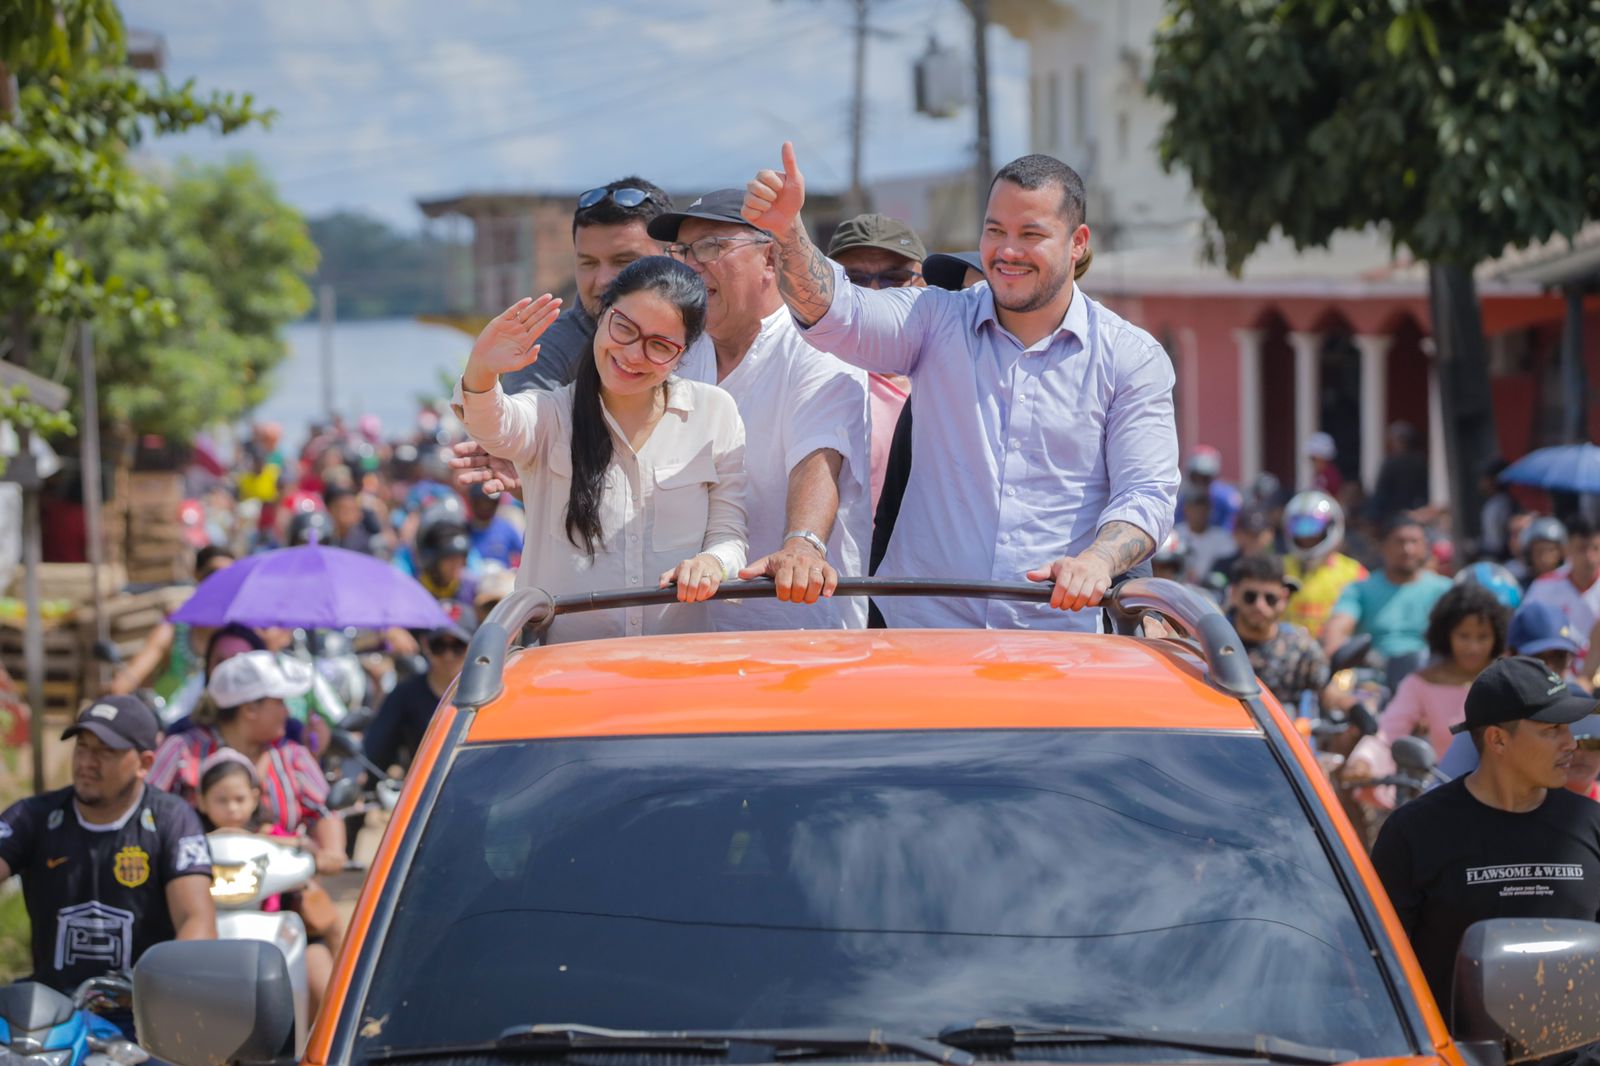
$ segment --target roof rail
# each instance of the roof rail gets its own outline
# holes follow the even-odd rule
[[[669,605],[677,601],[673,588],[586,593],[555,597],[538,588],[516,588],[489,613],[473,636],[454,697],[457,707],[476,710],[502,694],[504,665],[512,648],[541,640],[559,615],[631,607]],[[1179,626],[1195,641],[1205,662],[1209,682],[1230,695],[1247,699],[1260,691],[1242,642],[1216,606],[1193,590],[1169,579],[1135,578],[1116,585],[1104,602],[1117,633],[1132,634],[1145,614],[1155,612]],[[982,598],[1048,603],[1052,584],[905,578],[842,578],[834,596]],[[771,579],[724,583],[713,596],[714,600],[766,598],[777,595]]]

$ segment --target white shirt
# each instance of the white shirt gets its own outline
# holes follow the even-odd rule
[[[1572,630],[1571,638],[1580,646],[1579,666],[1583,670],[1591,669],[1589,643],[1591,632],[1600,614],[1600,580],[1596,581],[1586,590],[1580,592],[1574,585],[1570,577],[1570,564],[1565,564],[1531,582],[1523,602],[1540,602],[1556,608],[1563,614]]]
[[[555,596],[583,592],[656,589],[662,574],[702,551],[717,557],[727,575],[736,574],[746,561],[744,427],[734,402],[720,389],[675,377],[669,378],[666,412],[636,454],[610,414],[601,406],[614,448],[602,491],[600,510],[603,539],[592,557],[568,538],[565,522],[572,477],[571,444],[574,386],[506,395],[499,386],[485,393],[456,392],[467,430],[489,453],[514,462],[521,480],[528,525],[516,585],[541,588]],[[564,615],[553,624],[548,640],[558,642],[614,636],[705,631],[712,627],[706,605],[672,605]]]
[[[678,372],[687,378],[719,386],[733,396],[746,426],[754,428],[747,441],[749,540],[751,558],[759,558],[779,549],[787,532],[788,477],[794,466],[817,449],[833,449],[842,456],[837,519],[828,540],[828,560],[842,576],[863,577],[871,540],[870,445],[867,375],[813,348],[797,329],[787,309],[782,307],[762,320],[761,329],[740,363],[719,382],[715,351],[710,345],[687,351]],[[841,597],[806,606],[770,599],[720,602],[713,605],[714,627],[722,631],[816,628],[865,628],[867,613],[866,599]]]
[[[1202,584],[1218,560],[1227,558],[1237,552],[1238,547],[1233,537],[1228,531],[1216,526],[1209,526],[1198,534],[1184,527],[1188,540],[1189,555],[1187,569],[1189,581]]]

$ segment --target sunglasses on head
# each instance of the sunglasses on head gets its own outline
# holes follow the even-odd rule
[[[1265,592],[1251,589],[1240,593],[1241,602],[1253,606],[1259,598],[1269,608],[1276,608],[1285,598],[1282,594],[1274,592]]]
[[[589,209],[608,198],[623,208],[634,208],[652,198],[652,194],[644,190],[631,187],[624,187],[612,190],[605,187],[599,187],[582,192],[577,201],[578,210]]]

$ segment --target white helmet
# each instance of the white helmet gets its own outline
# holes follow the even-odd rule
[[[1289,500],[1284,513],[1284,534],[1291,553],[1304,566],[1315,566],[1341,546],[1344,534],[1344,516],[1341,506],[1327,493],[1312,490],[1299,493]],[[1304,546],[1300,541],[1314,541]]]

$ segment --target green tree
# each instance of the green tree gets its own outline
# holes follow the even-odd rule
[[[312,281],[313,289],[325,283],[335,286],[340,319],[376,318],[447,312],[443,283],[458,246],[425,237],[396,232],[380,220],[356,212],[338,212],[310,220],[310,233],[322,256],[316,277]]]
[[[1493,449],[1494,434],[1485,343],[1471,270],[1508,249],[1575,231],[1600,212],[1600,31],[1600,0],[1168,0],[1168,16],[1157,38],[1149,89],[1171,109],[1160,147],[1164,164],[1185,167],[1210,218],[1209,251],[1234,272],[1277,228],[1300,248],[1325,245],[1338,230],[1382,226],[1394,242],[1427,263],[1457,529],[1472,537],[1477,532],[1476,477]]]
[[[64,378],[61,350],[42,349],[39,341],[60,322],[119,319],[128,330],[160,330],[177,324],[172,295],[138,285],[112,272],[97,271],[82,251],[89,227],[104,219],[141,216],[159,203],[158,190],[129,165],[128,153],[146,138],[204,126],[225,133],[268,118],[247,96],[197,94],[192,83],[174,87],[161,78],[143,78],[125,68],[121,19],[111,0],[4,0],[0,10],[0,130],[0,308],[10,328],[0,342],[0,356],[58,380]]]
[[[272,185],[252,161],[241,160],[223,166],[181,167],[161,195],[139,214],[104,216],[84,228],[87,265],[98,275],[115,277],[134,290],[162,294],[171,312],[154,322],[114,312],[93,317],[103,418],[115,428],[187,440],[207,425],[237,417],[265,398],[272,369],[287,355],[280,327],[302,316],[313,302],[304,279],[317,266],[317,254],[301,215],[281,201]],[[55,348],[59,327],[44,347]]]

